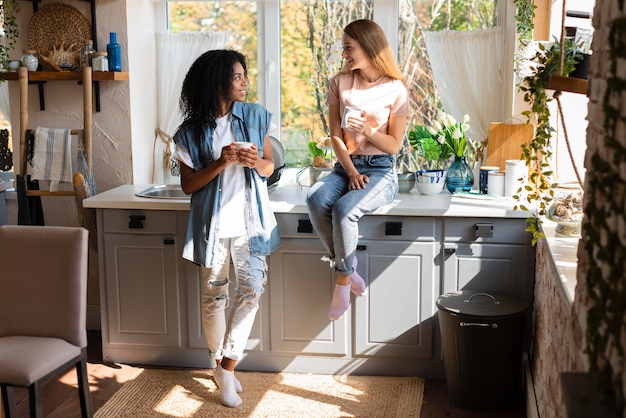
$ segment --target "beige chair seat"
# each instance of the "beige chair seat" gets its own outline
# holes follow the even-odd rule
[[[55,370],[60,364],[72,363],[67,368],[71,366],[81,354],[81,348],[59,338],[47,338],[27,336],[10,336],[0,338],[0,363],[2,367],[0,371],[0,382],[11,382],[17,386],[27,387],[33,383],[45,377],[51,370]]]

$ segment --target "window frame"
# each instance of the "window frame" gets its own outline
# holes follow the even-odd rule
[[[258,102],[264,105],[273,115],[273,121],[279,128],[275,136],[280,140],[282,136],[281,98],[282,94],[280,76],[281,72],[280,0],[256,0],[257,6],[257,28]],[[400,0],[372,0],[374,12],[374,18],[386,34],[392,50],[397,52],[399,39],[398,28]],[[515,32],[515,7],[512,0],[499,0],[497,6],[497,26],[504,26],[505,38],[505,52],[503,56],[504,63],[513,63],[516,37]],[[503,76],[504,94],[502,100],[503,114],[506,119],[513,118],[516,91],[513,64],[509,66],[503,65],[505,72]],[[164,0],[156,3],[156,22],[162,22],[161,31],[167,31],[167,2],[174,2],[179,0]],[[271,94],[274,90],[279,94]]]

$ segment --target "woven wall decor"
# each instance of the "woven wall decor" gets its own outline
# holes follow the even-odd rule
[[[29,49],[36,49],[44,69],[59,69],[58,64],[67,64],[69,59],[74,66],[78,65],[78,58],[85,39],[92,39],[91,22],[74,7],[58,3],[53,3],[41,7],[31,18],[28,25],[27,38]]]

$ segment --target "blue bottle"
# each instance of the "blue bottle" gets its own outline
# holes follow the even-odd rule
[[[110,41],[107,46],[107,50],[109,66],[109,71],[121,71],[121,58],[120,45],[116,41],[116,32],[110,32]]]

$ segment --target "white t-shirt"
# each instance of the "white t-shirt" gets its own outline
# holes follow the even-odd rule
[[[220,217],[220,223],[218,235],[219,238],[237,237],[245,234],[245,226],[246,224],[244,215],[245,203],[245,178],[243,166],[236,164],[231,164],[222,171],[222,187]],[[235,141],[234,134],[230,120],[230,113],[225,116],[216,119],[217,125],[213,137],[213,156],[216,160],[221,156],[222,148],[230,144]]]
[[[243,166],[237,164],[233,164],[226,167],[222,172],[220,222],[218,236],[220,238],[238,237],[245,234],[245,225],[246,225],[244,213],[245,207],[245,176]],[[229,113],[226,116],[216,119],[216,126],[213,137],[213,158],[216,160],[220,158],[223,147],[231,144],[235,140]],[[177,145],[175,155],[179,160],[189,167],[194,167],[188,151]]]

